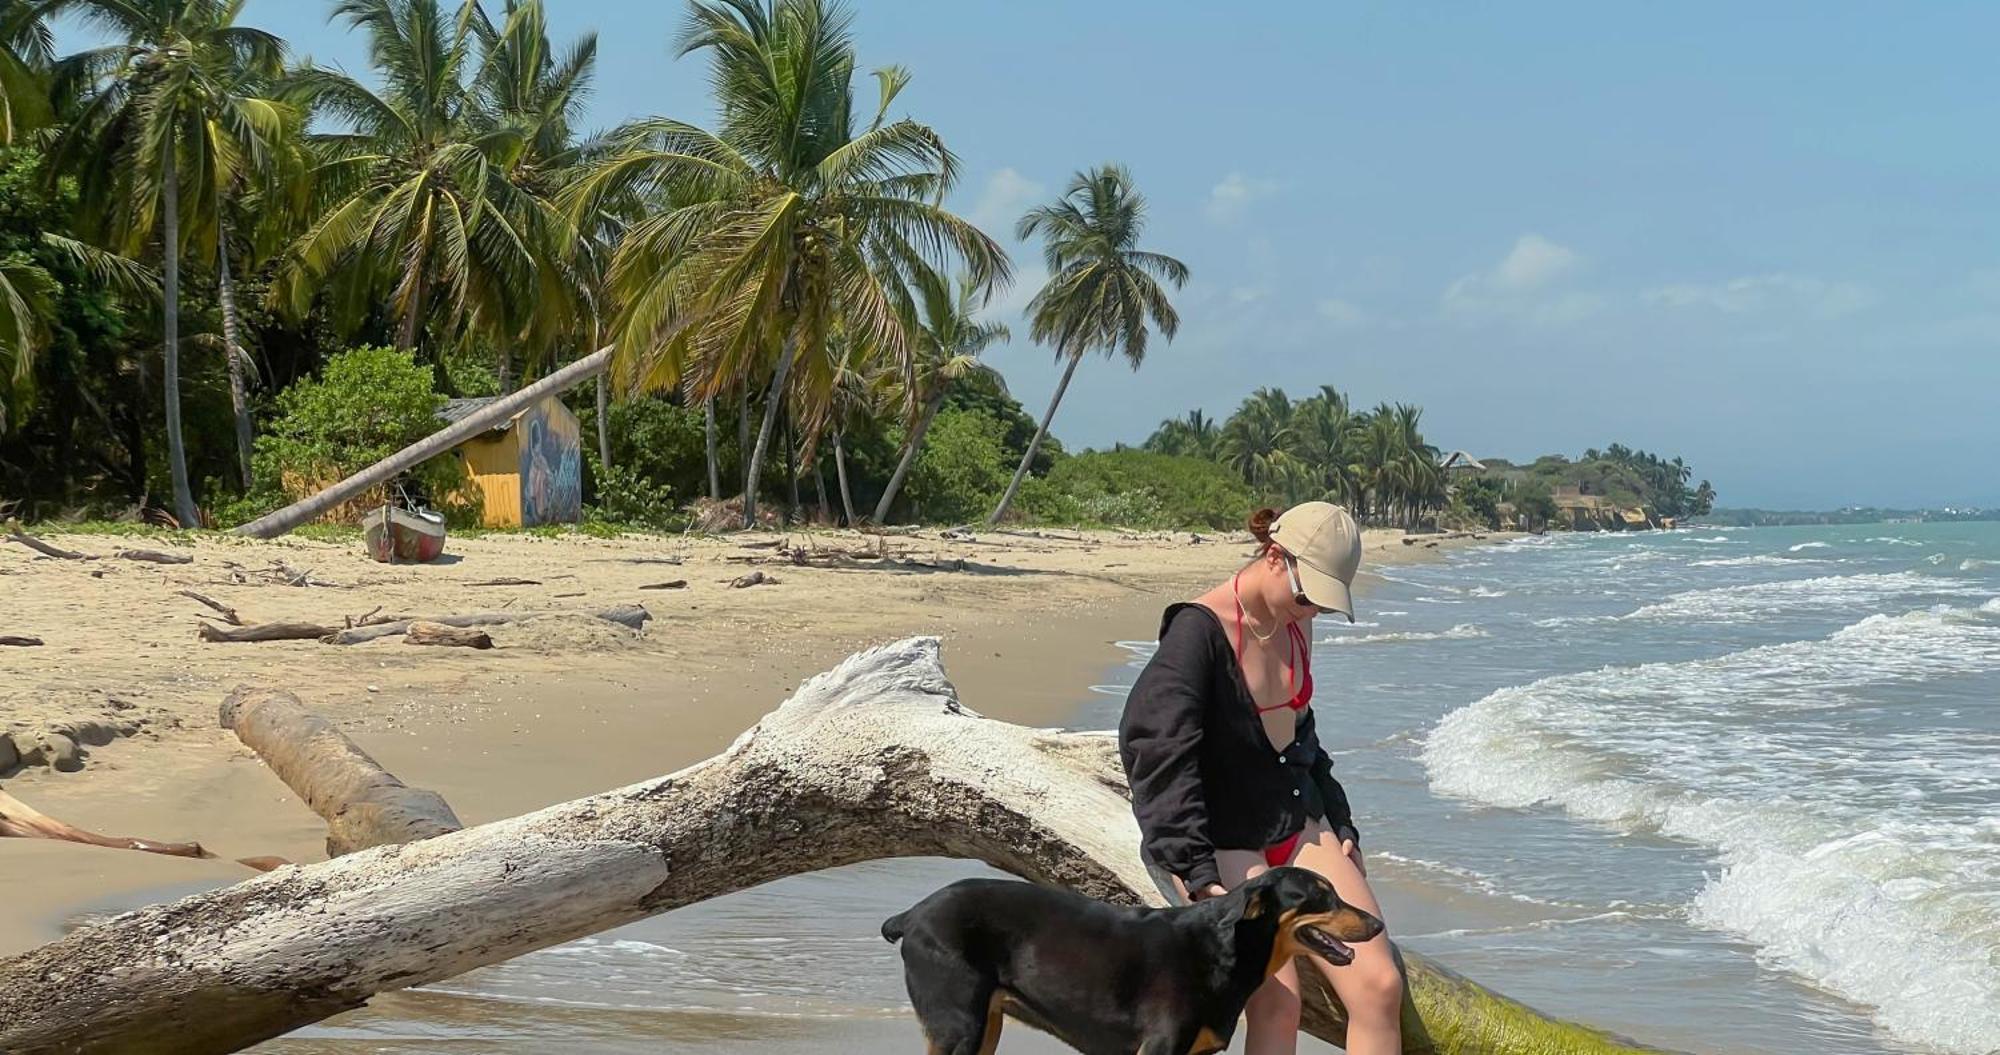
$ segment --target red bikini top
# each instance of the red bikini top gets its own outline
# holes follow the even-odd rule
[[[1310,648],[1304,633],[1295,622],[1287,625],[1290,653],[1286,679],[1290,685],[1295,675],[1301,675],[1293,696],[1285,702],[1267,707],[1256,706],[1257,713],[1261,714],[1281,708],[1303,711],[1309,706],[1313,692],[1313,683],[1310,668]],[[1245,628],[1245,610],[1240,598],[1240,571],[1232,585],[1236,596],[1236,616],[1237,628],[1236,655],[1240,669],[1242,665]]]

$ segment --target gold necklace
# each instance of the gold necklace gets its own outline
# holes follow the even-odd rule
[[[1240,594],[1240,582],[1241,572],[1240,569],[1232,580],[1232,590],[1238,610],[1240,625],[1247,629],[1252,636],[1258,641],[1268,643],[1277,632],[1275,628],[1267,633],[1259,634],[1252,623],[1245,618],[1245,613]]]

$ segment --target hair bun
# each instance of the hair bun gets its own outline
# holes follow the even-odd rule
[[[1269,546],[1272,541],[1270,528],[1279,516],[1279,511],[1267,507],[1259,509],[1251,514],[1247,522],[1247,528],[1259,544]]]

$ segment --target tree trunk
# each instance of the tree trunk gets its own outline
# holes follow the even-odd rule
[[[601,466],[606,469],[612,468],[609,421],[610,405],[610,386],[608,372],[602,372],[597,375],[595,388],[596,406],[596,428]]]
[[[178,303],[180,246],[178,177],[175,136],[171,135],[162,156],[163,260],[163,381],[166,425],[175,516],[182,528],[200,528],[199,516],[191,495],[181,417],[179,344],[179,307]]]
[[[785,452],[784,466],[788,487],[788,503],[784,520],[788,525],[800,519],[799,458],[794,418],[786,399],[783,417],[782,440]]]
[[[844,451],[844,432],[837,430],[834,434],[834,450],[837,480],[843,510],[849,527],[860,526],[856,515]]]
[[[585,614],[622,625],[636,632],[643,631],[652,614],[642,605],[628,604],[586,613],[569,613],[522,611],[509,611],[474,613],[394,620],[352,627],[325,635],[326,643],[341,645],[359,644],[385,637],[406,634],[415,623],[432,623],[450,627],[473,627],[503,625],[539,617],[562,614]]]
[[[920,451],[924,436],[942,405],[946,392],[941,385],[939,390],[931,397],[910,436],[897,466],[874,512],[874,522],[879,525],[888,523],[889,513],[904,481]]]
[[[747,468],[751,449],[750,438],[751,400],[749,380],[746,376],[739,391],[739,415],[737,424],[738,458],[737,468],[745,489],[749,491],[750,477]]]
[[[402,350],[414,353],[417,349],[417,342],[420,332],[427,291],[427,284],[424,274],[420,271],[416,278],[414,293],[409,307],[399,327],[398,346]]]
[[[714,396],[703,400],[705,452],[707,475],[710,501],[719,503],[721,499],[719,448],[718,432]]]
[[[244,366],[246,355],[240,340],[240,327],[230,266],[229,229],[225,218],[218,234],[218,293],[222,319],[224,346],[234,419],[242,484],[246,492],[254,488],[253,467],[253,432],[247,397]]]
[[[832,526],[838,523],[834,517],[825,480],[822,461],[816,458],[812,468],[818,501],[820,522]]]
[[[271,538],[282,535],[410,468],[447,451],[469,438],[483,433],[529,405],[549,395],[558,394],[606,370],[613,350],[608,346],[508,396],[502,397],[476,412],[312,496],[234,529],[236,533],[257,538]]]
[[[377,846],[412,842],[463,829],[463,825],[442,797],[425,789],[410,788],[384,769],[328,720],[304,711],[293,694],[245,687],[232,692],[219,707],[221,727],[233,730],[303,802],[328,822],[327,854],[336,857]]]
[[[754,447],[746,466],[743,502],[744,512],[743,526],[746,530],[755,526],[756,496],[759,474],[773,434],[776,420],[783,407],[786,384],[796,353],[796,336],[789,336],[786,340],[767,395],[767,403]],[[747,385],[745,420],[747,427]]]
[[[1081,355],[1073,355],[1068,364],[1035,435],[1024,454],[1016,473],[988,521],[989,524],[998,524],[1006,514],[1029,470],[1040,444],[1047,435],[1054,416],[1081,359]]]
[[[383,846],[121,915],[0,963],[0,1049],[19,1055],[144,1051],[156,1054],[233,1051],[362,1004],[376,992],[428,984],[531,951],[793,874],[886,857],[943,856],[978,859],[1036,881],[1121,903],[1165,904],[1160,880],[1144,868],[1112,736],[1027,729],[982,718],[961,706],[939,662],[936,638],[915,638],[859,654],[812,680],[720,755],[668,776],[407,846]],[[1556,1022],[1408,954],[1405,1052],[1606,1055],[1639,1051],[1598,1032]],[[1307,994],[1305,1029],[1338,1044],[1344,1035],[1340,1010],[1317,988]]]
[[[511,346],[501,348],[498,366],[497,386],[499,395],[504,395],[513,391],[515,372],[515,356]]]

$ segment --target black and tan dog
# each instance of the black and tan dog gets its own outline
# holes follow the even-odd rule
[[[1367,941],[1382,931],[1382,921],[1341,901],[1329,881],[1307,870],[1287,866],[1264,873],[1227,894],[1177,909],[1140,909],[1109,905],[1071,892],[1015,881],[965,880],[943,888],[883,925],[884,938],[901,943],[908,993],[934,1055],[993,1055],[1005,1015],[1047,1032],[1087,1055],[1201,1055],[1226,1049],[1246,1001],[1261,984],[1295,956],[1311,953],[1338,967],[1353,961],[1347,942]]]

